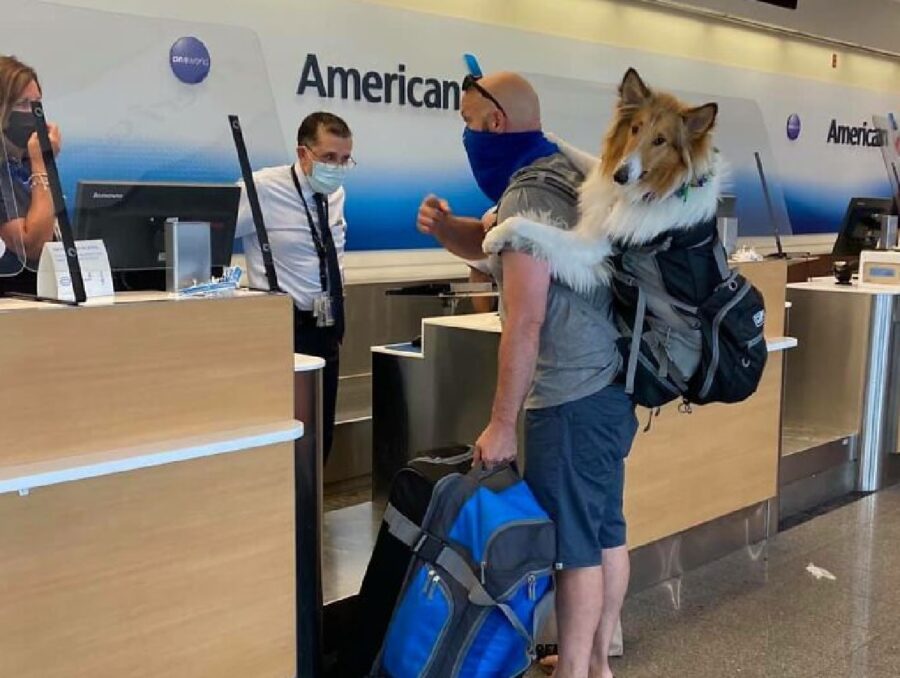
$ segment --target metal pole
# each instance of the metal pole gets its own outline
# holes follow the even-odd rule
[[[323,675],[323,599],[322,576],[322,522],[323,518],[322,487],[323,450],[322,445],[322,368],[295,373],[295,417],[304,423],[304,436],[295,443],[295,514],[296,536],[296,590],[297,672],[298,678],[318,678]]]
[[[886,460],[896,442],[896,412],[892,411],[891,405],[895,400],[891,395],[891,378],[895,361],[892,356],[895,296],[888,294],[877,294],[872,297],[869,324],[868,353],[863,394],[863,408],[860,432],[860,450],[858,483],[857,490],[865,492],[873,492],[882,488]]]

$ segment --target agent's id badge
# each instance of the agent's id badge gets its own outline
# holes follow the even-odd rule
[[[313,312],[317,322],[317,327],[332,327],[335,323],[333,308],[333,302],[331,297],[327,295],[323,295],[316,298],[314,302]]]

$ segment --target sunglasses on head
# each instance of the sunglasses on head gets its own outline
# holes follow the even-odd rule
[[[465,92],[470,89],[474,89],[478,92],[485,98],[492,102],[500,112],[506,115],[506,112],[503,107],[495,97],[491,93],[477,82],[482,77],[469,74],[464,77],[462,84],[462,91]]]

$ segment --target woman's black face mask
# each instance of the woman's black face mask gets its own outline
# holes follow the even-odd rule
[[[19,149],[25,150],[31,136],[36,130],[36,125],[34,117],[31,112],[19,111],[11,111],[4,133],[8,141]]]

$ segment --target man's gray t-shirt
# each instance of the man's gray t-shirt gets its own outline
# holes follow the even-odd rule
[[[595,393],[612,383],[621,367],[621,358],[615,345],[619,335],[612,316],[612,296],[608,286],[599,286],[589,294],[581,295],[555,280],[551,280],[547,302],[546,317],[541,330],[539,350],[533,383],[525,403],[526,409],[546,408],[577,400]],[[555,154],[538,160],[515,174],[499,205],[498,224],[513,216],[533,217],[538,214],[550,217],[558,227],[573,228],[578,220],[578,205],[574,194],[584,177],[562,154]],[[501,256],[492,257],[492,266],[501,292],[501,318],[503,289]],[[536,171],[546,181],[534,180]]]

